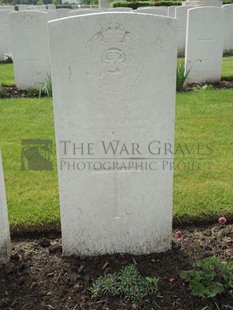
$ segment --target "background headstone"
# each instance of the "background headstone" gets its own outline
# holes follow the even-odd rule
[[[168,9],[168,16],[171,17],[175,17],[175,8],[178,6],[169,6]]]
[[[179,6],[175,8],[175,18],[179,19],[178,20],[178,26],[177,39],[177,43],[178,55],[183,56],[185,53],[185,46],[186,34],[187,16],[187,11],[192,7],[184,6]]]
[[[228,50],[233,49],[233,4],[228,4],[230,5],[223,5],[222,7],[224,11],[224,21],[225,25],[224,30],[224,43],[223,47],[224,51]]]
[[[173,145],[174,133],[176,74],[176,19],[155,15],[111,12],[80,16],[49,22],[50,49],[58,163],[63,252],[66,255],[94,255],[119,252],[137,254],[165,251],[171,247],[173,176],[172,170],[164,171],[158,163],[158,172],[151,169],[146,170],[144,156],[149,156],[148,145],[151,141],[159,140]],[[107,144],[114,140],[129,145],[136,141],[141,147],[141,155],[121,153],[113,154],[105,153],[103,143]],[[118,170],[110,167],[115,163],[128,165],[131,160],[135,165],[129,169]],[[85,147],[91,142],[91,154],[78,150],[81,142]],[[69,150],[64,152],[62,141],[68,141]],[[84,164],[86,165],[83,170],[76,169]],[[93,166],[88,167],[87,162],[92,162]],[[72,150],[74,146],[76,150],[74,155]]]
[[[215,82],[221,80],[221,70],[223,46],[223,31],[224,27],[223,20],[223,11],[221,8],[209,7],[192,8],[188,12],[187,30],[186,49],[185,62],[186,68],[186,72],[190,70],[187,80],[188,83],[192,83]]]
[[[16,85],[19,89],[40,88],[43,83],[44,83],[47,76],[50,72],[50,68],[48,44],[48,29],[47,25],[48,19],[48,15],[46,12],[32,11],[26,11],[16,12],[9,14],[9,19],[12,41],[14,69]]]
[[[14,12],[15,8],[14,5],[0,5],[0,10],[13,10]]]
[[[46,12],[48,15],[48,20],[52,20],[57,19],[57,15],[56,10],[52,10],[54,9],[50,10],[46,10]]]
[[[61,9],[56,9],[56,17],[57,19],[67,17],[69,12],[70,12],[70,9],[64,8],[59,8]]]
[[[0,10],[0,61],[3,61],[4,59],[4,54],[7,53],[11,52],[10,49],[10,32],[8,18],[8,14],[14,11],[10,10]]]
[[[77,10],[72,10],[68,13],[68,17],[69,16],[84,15],[85,14],[97,13],[101,11],[98,9],[75,9]]]
[[[223,3],[223,1],[219,0],[184,0],[186,1],[182,1],[182,6],[197,7],[206,6],[210,6],[221,7]]]
[[[54,4],[47,4],[48,11],[49,10],[56,10],[56,5]]]
[[[112,1],[110,0],[99,0],[99,8],[102,9],[108,9],[109,8]]]
[[[122,12],[127,12],[132,11],[132,8],[128,7],[115,7],[113,8],[109,8],[108,11],[115,11],[113,12],[117,11]]]
[[[168,12],[166,9],[154,7],[144,7],[146,8],[140,7],[142,8],[139,8],[135,11],[139,11],[141,13],[158,14],[157,15],[167,16]]]
[[[3,170],[1,153],[0,151],[0,261],[7,261],[10,259],[11,251],[10,228],[9,230],[8,213],[6,199]]]

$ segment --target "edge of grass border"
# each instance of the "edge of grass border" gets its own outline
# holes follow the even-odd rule
[[[48,222],[46,223],[27,225],[23,224],[11,225],[11,236],[13,239],[18,238],[33,238],[46,236],[53,235],[61,238],[61,227],[60,223],[56,222]],[[180,228],[202,228],[213,224],[217,224],[219,215],[213,215],[209,217],[207,215],[206,218],[200,216],[192,217],[187,216],[179,217],[174,216],[172,225],[173,229]],[[227,224],[233,222],[233,214],[223,214],[227,219]]]

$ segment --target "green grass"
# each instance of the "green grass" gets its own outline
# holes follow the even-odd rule
[[[13,86],[15,85],[14,72],[13,68],[13,64],[6,64],[2,65],[1,63],[0,68],[0,83],[4,86]]]
[[[196,145],[201,143],[204,147],[207,143],[212,149],[212,154],[208,155],[198,155],[197,151],[193,151],[189,158],[206,158],[206,160],[194,160],[195,163],[211,162],[211,169],[197,170],[176,170],[174,180],[174,216],[181,221],[188,217],[194,219],[212,219],[222,214],[229,215],[233,215],[233,116],[233,94],[232,90],[211,90],[197,92],[181,93],[177,94],[176,125],[176,143],[192,145]],[[177,153],[177,163],[182,161],[182,156]],[[202,152],[208,153],[204,148]]]
[[[2,150],[4,170],[10,222],[13,228],[17,230],[23,223],[27,226],[39,225],[43,229],[44,223],[59,223],[59,211],[58,192],[55,151],[53,153],[53,171],[21,171],[21,139],[52,139],[54,143],[54,128],[52,106],[52,99],[42,98],[44,99],[21,99],[9,100],[11,99],[0,100],[0,146]],[[55,142],[52,147],[55,149]]]
[[[176,221],[199,220],[208,220],[216,218],[220,215],[233,215],[233,109],[233,98],[231,90],[211,90],[197,92],[179,93],[177,97],[176,120],[176,144],[186,145],[209,144],[214,153],[206,158],[213,163],[212,170],[205,169],[197,171],[180,169],[175,169],[174,180],[174,216]],[[59,223],[59,208],[55,150],[55,145],[52,159],[54,167],[53,171],[21,171],[21,139],[54,139],[54,128],[52,106],[52,100],[47,98],[31,99],[0,100],[0,143],[2,150],[10,222],[13,229],[21,229],[22,225],[28,228],[38,225],[40,229],[50,228]],[[183,161],[183,157],[178,153],[176,163]],[[193,151],[190,157],[200,157]],[[200,159],[195,159],[195,163],[203,161]]]
[[[222,69],[222,79],[233,79],[233,58],[232,56],[230,57],[225,57],[223,58]]]
[[[174,218],[176,222],[183,222],[215,219],[220,215],[233,216],[233,90],[204,90],[195,92],[185,92],[177,94],[176,118],[176,145],[197,147],[198,144],[209,145],[213,151],[212,155],[200,156],[193,150],[191,155],[185,156],[181,154],[176,154],[174,177]],[[2,150],[10,222],[13,230],[30,229],[36,227],[43,230],[59,226],[59,207],[54,132],[52,100],[47,98],[39,99],[0,99],[0,146]],[[53,171],[21,171],[21,139],[35,139],[53,139],[53,158]],[[0,79],[3,84],[10,85],[14,84],[13,68],[12,64],[0,65]],[[211,162],[211,169],[197,170],[186,170],[177,166],[181,161],[187,164],[188,160],[196,165],[203,162]],[[222,73],[224,77],[230,77],[233,73],[233,57],[225,57],[223,63],[223,69]],[[200,159],[205,156],[206,160]]]
[[[15,82],[13,68],[13,64],[3,64],[5,65],[0,65],[0,81],[3,85],[10,86],[15,85]],[[223,58],[222,67],[222,79],[233,79],[233,56],[231,57],[225,57]]]

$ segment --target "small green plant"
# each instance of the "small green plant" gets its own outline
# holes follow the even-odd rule
[[[0,98],[5,98],[6,96],[6,92],[4,88],[3,89],[2,85],[0,81]]]
[[[228,49],[230,50],[225,50],[223,54],[224,58],[225,57],[233,56],[233,49]]]
[[[190,68],[186,73],[185,70],[185,64],[184,59],[182,59],[178,62],[177,66],[176,77],[176,90],[179,92],[183,90],[184,84],[190,72]]]
[[[120,271],[118,273],[108,274],[101,276],[95,280],[91,288],[91,291],[94,297],[99,297],[103,295],[108,295],[124,297],[126,299],[131,301],[136,304],[139,304],[143,299],[145,297],[150,294],[157,292],[158,288],[158,278],[152,277],[142,277],[134,265],[129,265],[124,268]]]
[[[29,89],[25,92],[27,93],[27,97],[32,98],[40,97],[40,90],[39,89],[35,89],[31,88],[33,89]]]
[[[51,75],[47,73],[45,80],[41,85],[40,89],[32,88],[27,91],[27,96],[33,98],[39,97],[37,98],[46,97],[52,97],[52,84]]]
[[[206,84],[202,86],[197,85],[195,89],[195,91],[204,91],[213,90],[214,89],[214,85],[210,84]]]
[[[4,88],[2,87],[0,87],[0,98],[5,98],[6,97],[6,93]]]
[[[222,263],[217,257],[213,256],[214,257],[209,257],[202,260],[197,259],[193,265],[194,269],[187,271],[182,271],[180,274],[181,279],[186,280],[189,284],[191,288],[193,297],[194,296],[209,298],[212,298],[228,290],[233,288],[233,261],[226,263]]]
[[[45,80],[41,87],[39,91],[39,97],[44,96],[48,97],[52,97],[52,82],[51,75],[52,74],[48,73],[47,72]]]

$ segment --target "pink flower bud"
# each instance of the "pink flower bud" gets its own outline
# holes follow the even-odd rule
[[[222,225],[226,224],[227,220],[226,217],[223,216],[219,218],[218,221],[221,225]]]
[[[177,230],[175,233],[175,238],[178,239],[182,237],[182,235],[181,231]]]

